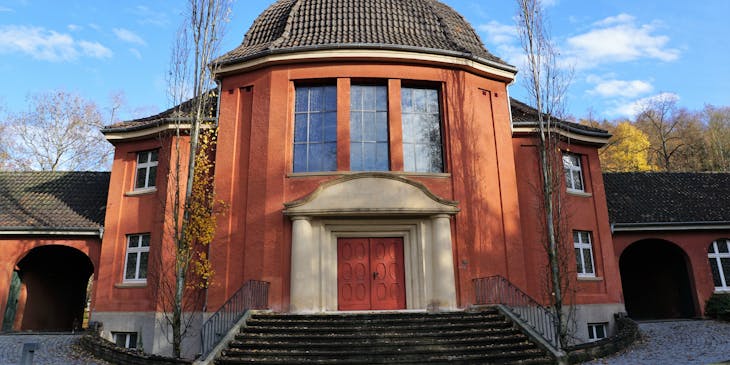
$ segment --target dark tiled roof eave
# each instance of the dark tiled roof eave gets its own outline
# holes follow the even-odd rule
[[[659,226],[718,226],[730,222],[730,173],[690,172],[673,173],[669,172],[624,172],[622,173],[604,173],[603,175],[610,220],[613,224],[624,227]]]
[[[110,172],[0,172],[0,231],[25,230],[39,231],[64,230],[98,231],[104,224],[105,209],[109,185]]]
[[[524,103],[513,98],[510,98],[510,103],[513,119],[512,123],[514,127],[524,127],[537,128],[539,125],[538,114],[536,109]],[[612,135],[605,130],[556,118],[551,118],[558,128],[581,135],[593,137],[605,138],[608,139]]]

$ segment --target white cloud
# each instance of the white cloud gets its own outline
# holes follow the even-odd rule
[[[89,56],[96,58],[110,58],[114,53],[109,49],[97,42],[79,41],[78,44],[81,49],[82,49],[83,53]]]
[[[157,11],[143,5],[139,5],[130,10],[136,16],[138,24],[149,24],[161,27],[167,26],[170,22],[170,21],[166,14],[161,11]]]
[[[493,20],[485,24],[478,25],[478,30],[486,34],[488,43],[491,43],[496,45],[509,44],[513,43],[518,40],[518,33],[515,25],[506,25]]]
[[[587,91],[590,94],[608,98],[634,98],[649,93],[653,91],[653,87],[651,83],[641,80],[628,80],[606,79],[599,76],[589,75],[586,79],[587,82],[595,84],[594,88]]]
[[[96,58],[104,58],[111,57],[112,51],[99,43],[81,40],[77,41],[72,36],[40,27],[22,26],[12,26],[0,26],[0,53],[23,53],[29,55],[35,59],[55,62],[76,60],[81,56],[86,56]]]
[[[615,107],[606,112],[610,115],[630,117],[634,117],[638,114],[650,103],[662,100],[679,100],[680,98],[678,94],[665,92],[655,95],[639,99],[632,102],[622,103],[617,103]]]
[[[595,28],[585,33],[567,39],[567,55],[576,68],[581,69],[591,68],[603,63],[624,62],[645,58],[649,58],[667,62],[675,60],[679,57],[680,53],[679,49],[667,47],[669,40],[668,36],[654,34],[655,26],[651,24],[637,24],[635,17],[627,14],[620,14],[616,16],[606,18],[593,24]]]
[[[116,28],[112,30],[116,36],[121,40],[130,43],[141,45],[146,45],[146,42],[139,36],[135,33],[127,29],[121,28]]]
[[[0,12],[13,12],[14,10],[10,8],[4,6],[0,6]]]
[[[552,7],[556,5],[560,1],[558,0],[542,0],[541,3],[544,7]]]
[[[73,32],[82,30],[83,28],[84,27],[74,24],[70,24],[66,26],[68,30]]]

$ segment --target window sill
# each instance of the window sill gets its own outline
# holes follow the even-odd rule
[[[144,282],[126,282],[118,283],[113,286],[116,288],[142,288],[147,287],[147,283],[146,281]]]
[[[589,276],[578,276],[577,279],[579,281],[603,281],[603,278],[601,277]]]
[[[156,187],[148,187],[150,188],[146,188],[136,189],[131,191],[125,192],[124,196],[136,196],[152,194],[156,192],[157,191]]]
[[[567,190],[567,193],[570,195],[581,197],[592,197],[592,194],[588,192],[575,190]]]
[[[717,288],[717,286],[714,290],[714,293],[721,293],[725,294],[726,293],[730,293],[730,288]]]
[[[437,173],[415,172],[393,171],[325,171],[321,172],[310,172],[290,173],[286,174],[288,178],[316,177],[319,176],[343,176],[355,174],[367,173],[371,172],[376,173],[380,173],[391,174],[396,176],[419,177],[447,178],[451,177],[451,173]]]

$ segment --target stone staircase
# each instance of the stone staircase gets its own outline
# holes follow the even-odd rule
[[[511,322],[495,308],[487,308],[478,312],[451,312],[434,314],[406,312],[313,315],[269,314],[254,314],[216,361],[217,365],[254,363],[267,364],[522,364],[554,364],[555,360],[550,353],[537,346]]]

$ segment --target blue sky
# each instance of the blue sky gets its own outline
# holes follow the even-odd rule
[[[730,0],[706,0],[695,2],[683,0],[545,0],[553,37],[566,63],[573,66],[575,73],[567,96],[568,112],[579,118],[591,112],[595,117],[612,119],[631,115],[642,100],[668,93],[676,97],[680,106],[698,110],[706,104],[730,105],[730,22],[726,21],[730,10]],[[110,106],[110,94],[123,92],[126,103],[121,116],[125,118],[139,117],[169,108],[165,79],[172,41],[181,19],[185,1],[27,0],[0,0],[0,107],[13,113],[27,108],[25,98],[30,93],[59,89],[75,92],[94,101],[103,109]],[[510,63],[519,64],[520,50],[514,24],[515,2],[510,0],[444,0],[474,25],[489,51]],[[274,0],[238,0],[234,5],[221,52],[236,48],[252,21]],[[525,92],[519,80],[509,88],[513,96],[524,99]]]

